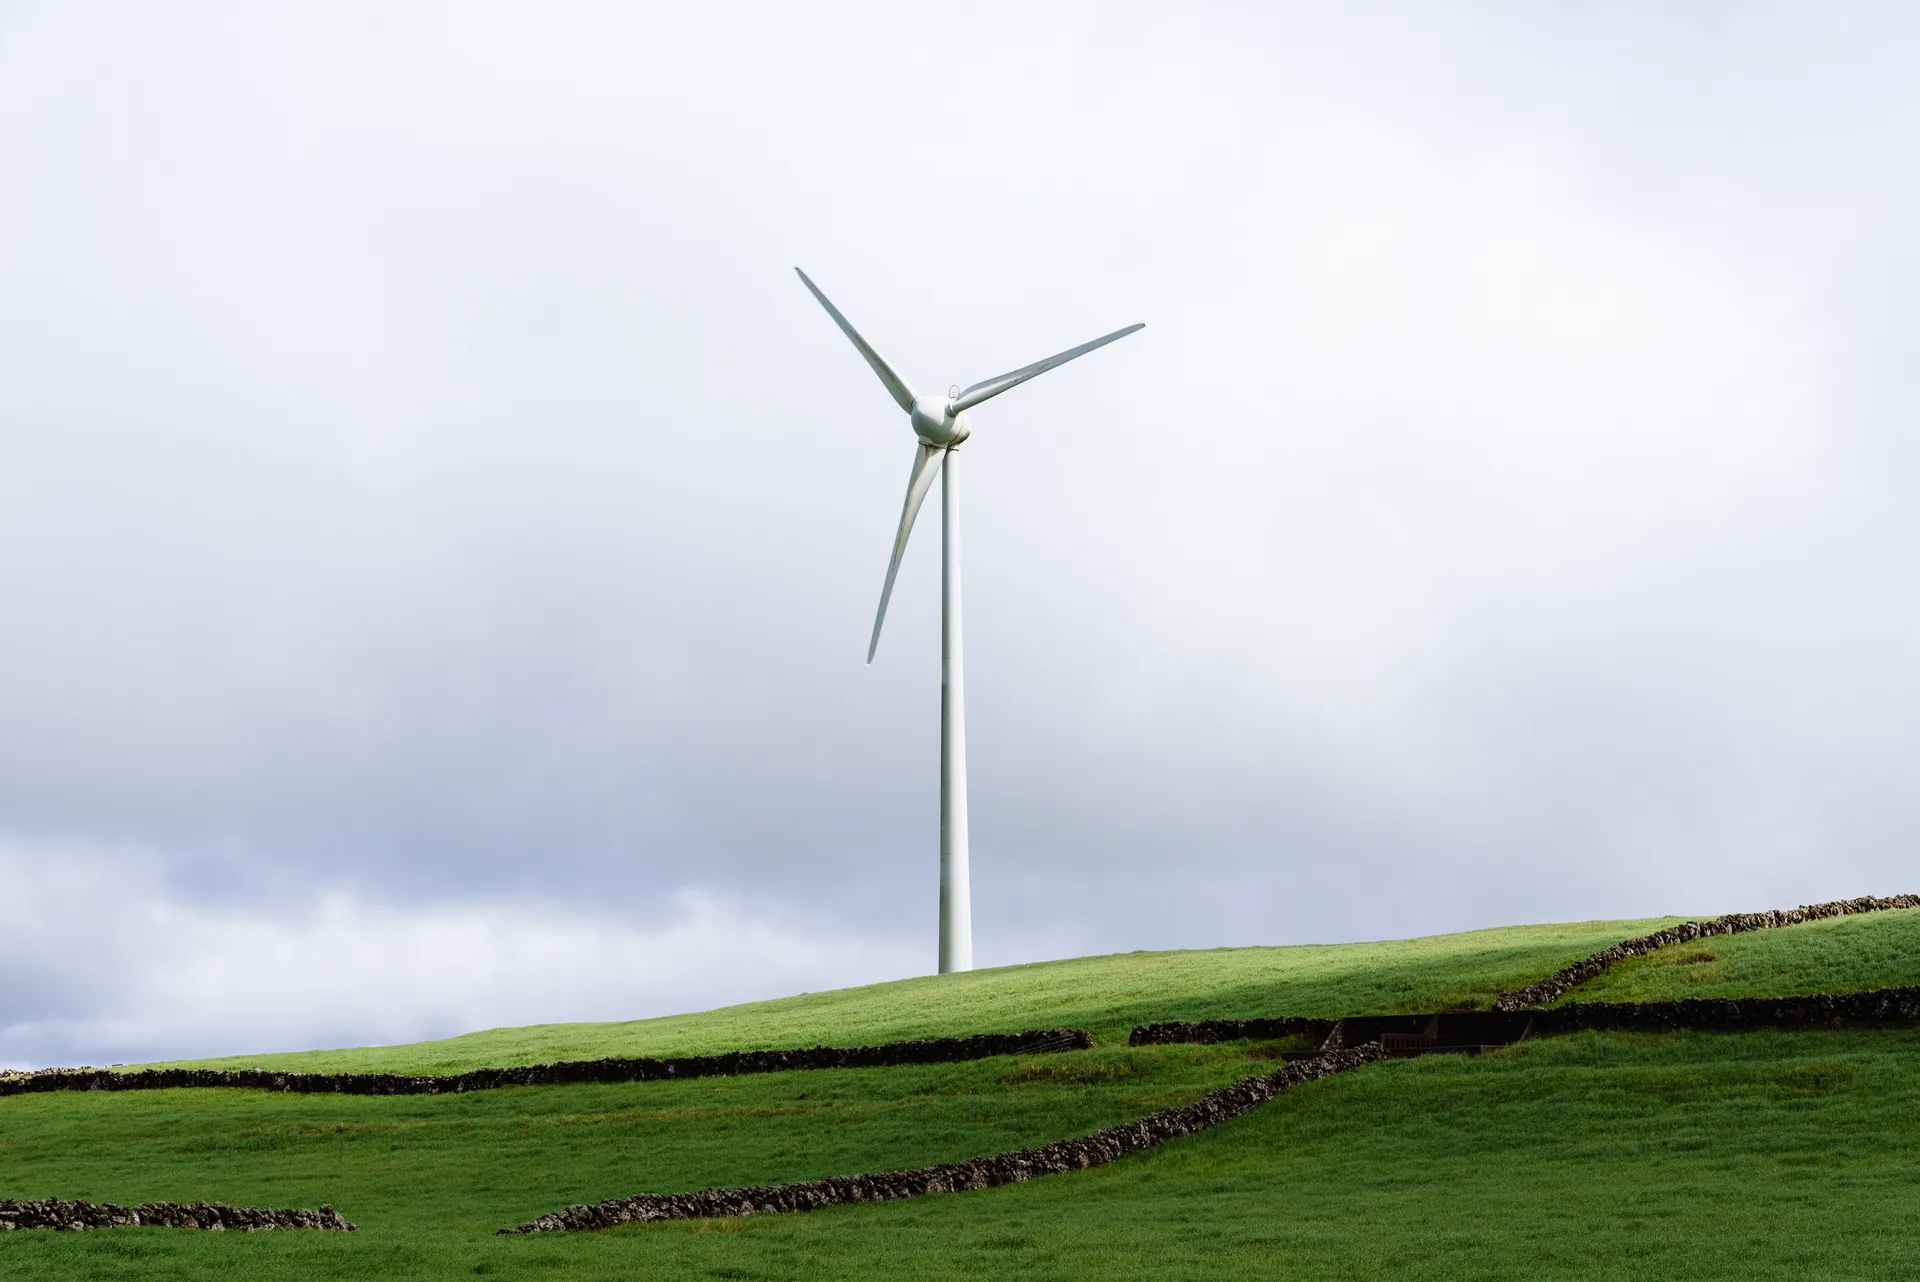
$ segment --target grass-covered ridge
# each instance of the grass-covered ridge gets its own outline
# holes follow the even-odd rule
[[[0,1195],[221,1201],[281,1206],[331,1202],[362,1227],[358,1234],[206,1234],[164,1230],[0,1234],[0,1276],[11,1282],[228,1277],[266,1282],[323,1277],[653,1279],[1513,1278],[1883,1278],[1920,1273],[1920,1202],[1911,1191],[1920,1160],[1920,1031],[1891,1029],[1717,1035],[1584,1033],[1526,1043],[1483,1057],[1389,1062],[1300,1087],[1243,1118],[1116,1164],[1002,1189],[784,1216],[502,1239],[489,1231],[572,1203],[641,1192],[785,1181],[925,1164],[1061,1138],[1193,1099],[1219,1083],[1276,1066],[1261,1045],[1124,1047],[1125,1028],[1144,1019],[1431,1008],[1485,1000],[1658,923],[1623,922],[1491,931],[1390,944],[1133,955],[921,980],[636,1024],[509,1030],[441,1043],[321,1056],[325,1067],[456,1066],[587,1053],[668,1053],[1078,1023],[1101,1036],[1095,1051],[941,1065],[390,1098],[209,1090],[34,1095],[0,1099]],[[1802,991],[1878,986],[1915,959],[1914,913],[1880,913],[1707,942],[1780,945],[1738,982]]]
[[[736,1049],[858,1044],[1048,1026],[1087,1027],[1100,1045],[1123,1044],[1132,1025],[1153,1020],[1396,1012],[1440,1008],[1485,1008],[1495,996],[1632,935],[1643,934],[1684,919],[1664,918],[1500,928],[1399,941],[1119,954],[927,977],[741,1005],[708,1012],[621,1023],[563,1024],[501,1029],[403,1046],[240,1056],[177,1062],[202,1067],[266,1066],[291,1070],[447,1073],[488,1066],[616,1056],[709,1054]]]
[[[79,1183],[225,1181],[310,1204],[346,1184],[360,1234],[239,1236],[126,1230],[88,1234],[11,1234],[0,1240],[0,1274],[26,1282],[78,1279],[375,1277],[616,1279],[1113,1278],[1888,1278],[1920,1268],[1920,1200],[1911,1196],[1920,1132],[1902,1122],[1920,1108],[1920,1038],[1909,1032],[1846,1032],[1724,1036],[1587,1034],[1522,1045],[1478,1060],[1448,1057],[1385,1064],[1304,1087],[1229,1125],[1112,1166],[987,1192],[755,1220],[703,1222],[525,1239],[486,1236],[506,1208],[544,1209],[622,1189],[740,1182],[915,1161],[930,1146],[914,1134],[933,1119],[932,1149],[1014,1141],[1054,1124],[1091,1128],[1103,1111],[1072,1094],[1041,1097],[1033,1085],[996,1090],[980,1064],[939,1081],[894,1069],[808,1091],[794,1078],[683,1084],[642,1103],[617,1088],[559,1088],[454,1099],[318,1100],[204,1091],[145,1117],[123,1111],[154,1096],[33,1097],[34,1117],[8,1121],[9,1132],[40,1131],[42,1158],[24,1173],[10,1144],[0,1181],[86,1171]],[[1193,1067],[1190,1089],[1227,1062]]]
[[[191,1090],[13,1097],[0,1108],[0,1197],[28,1187],[56,1187],[67,1196],[122,1202],[227,1198],[221,1190],[249,1189],[279,1205],[335,1204],[369,1232],[381,1224],[452,1231],[472,1238],[573,1201],[592,1201],[638,1191],[779,1182],[964,1158],[1088,1131],[1186,1101],[1268,1064],[1253,1063],[1244,1048],[1177,1049],[1149,1056],[1122,1050],[944,1065],[821,1071],[681,1082],[517,1088],[449,1096],[287,1096],[253,1091]]]
[[[1903,909],[1836,918],[1671,945],[1640,957],[1626,959],[1573,991],[1569,1000],[1623,1002],[1663,1001],[1697,997],[1792,996],[1812,993],[1920,985],[1920,909]]]

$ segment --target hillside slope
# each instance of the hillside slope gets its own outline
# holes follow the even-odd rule
[[[1621,1002],[1676,1000],[1691,997],[1790,996],[1811,993],[1920,984],[1920,908],[1829,919],[1783,928],[1712,938],[1663,948],[1641,957],[1630,958],[1578,988],[1571,1000]]]
[[[790,1180],[947,1160],[1080,1133],[1184,1100],[1274,1063],[1259,1044],[1125,1048],[1124,1025],[1149,1018],[1406,1009],[1478,1001],[1658,922],[1524,928],[1338,949],[1264,949],[1101,958],[852,990],[639,1024],[506,1030],[441,1043],[312,1057],[334,1065],[468,1066],[502,1054],[604,1053],[607,1048],[681,1051],[1060,1023],[1093,1024],[1102,1039],[1095,1051],[938,1065],[616,1085],[519,1088],[443,1097],[287,1096],[227,1089],[0,1098],[0,1195],[339,1206],[360,1233],[215,1234],[156,1229],[0,1234],[0,1276],[13,1279],[294,1278],[1219,1278],[1883,1278],[1920,1272],[1920,1201],[1910,1193],[1920,1162],[1920,1034],[1902,1029],[1704,1034],[1574,1034],[1484,1055],[1388,1062],[1301,1087],[1238,1120],[1115,1164],[1001,1189],[758,1219],[672,1223],[587,1234],[499,1239],[490,1230],[566,1204],[640,1192]],[[1872,986],[1919,968],[1911,914],[1887,913],[1745,936],[1771,959],[1744,981],[1792,988]]]
[[[475,1067],[618,1055],[689,1055],[755,1047],[849,1044],[1049,1026],[1087,1027],[1100,1045],[1123,1044],[1132,1024],[1160,1019],[1234,1017],[1252,1014],[1336,1014],[1486,1006],[1492,997],[1631,935],[1646,933],[1682,919],[1665,918],[1500,928],[1398,941],[1120,954],[925,977],[735,1006],[708,1012],[621,1023],[563,1024],[501,1029],[411,1045],[183,1061],[203,1066],[262,1065],[301,1070],[455,1072]]]

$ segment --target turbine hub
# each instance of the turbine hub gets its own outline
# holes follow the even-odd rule
[[[922,398],[916,400],[910,413],[911,426],[918,437],[929,445],[951,447],[965,440],[970,434],[970,423],[966,411],[958,415],[951,414],[951,401],[935,401]]]

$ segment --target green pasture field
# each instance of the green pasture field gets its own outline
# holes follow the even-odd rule
[[[411,1045],[180,1061],[206,1067],[268,1066],[292,1070],[450,1073],[477,1067],[618,1056],[703,1054],[737,1049],[853,1044],[1053,1026],[1086,1027],[1101,1046],[1124,1044],[1132,1025],[1156,1020],[1396,1012],[1448,1008],[1485,1008],[1498,993],[1521,986],[1613,943],[1684,920],[1663,918],[1502,928],[1389,942],[1120,954],[934,976],[729,1007],[702,1013],[621,1023],[559,1024],[493,1030]]]
[[[1586,1033],[1538,1040],[1488,1055],[1387,1062],[1300,1087],[1242,1119],[1115,1164],[1008,1188],[785,1216],[639,1226],[602,1233],[496,1237],[489,1230],[571,1203],[631,1193],[798,1179],[924,1164],[1073,1135],[1195,1097],[1216,1084],[1275,1066],[1269,1045],[1125,1048],[1125,1026],[1149,1018],[1434,1008],[1484,999],[1658,922],[1529,928],[1341,948],[1137,954],[890,985],[637,1024],[508,1030],[417,1047],[325,1054],[328,1066],[435,1068],[581,1054],[695,1051],[1070,1023],[1096,1028],[1095,1051],[967,1063],[656,1083],[511,1089],[445,1097],[288,1096],[227,1090],[57,1094],[0,1098],[0,1195],[338,1206],[361,1233],[218,1234],[154,1229],[0,1234],[0,1277],[8,1279],[611,1278],[1015,1278],[1882,1278],[1920,1275],[1920,1031],[1897,1029],[1715,1035]],[[1827,923],[1718,941],[1775,939],[1770,983],[1793,985],[1791,956],[1816,958],[1817,987],[1864,987],[1914,956],[1911,914],[1874,914],[1843,935]]]
[[[1668,947],[1620,963],[1578,988],[1569,1000],[1622,1002],[1674,1000],[1691,997],[1788,996],[1822,992],[1920,985],[1920,908],[1878,912],[1708,939]]]

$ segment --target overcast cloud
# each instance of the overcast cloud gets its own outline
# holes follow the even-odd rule
[[[1533,920],[1743,909],[1918,888],[1920,446],[1913,435],[1918,23],[1904,6],[695,6],[0,6],[0,970],[0,1063],[78,1062],[404,1039],[510,1022],[632,1017],[932,970],[936,898],[938,525],[911,547],[876,664],[861,663],[912,445],[898,410],[791,274],[800,263],[918,386],[966,384],[1139,319],[1146,331],[981,407],[967,452],[968,644],[977,955],[987,965],[1106,950],[1387,937]]]

